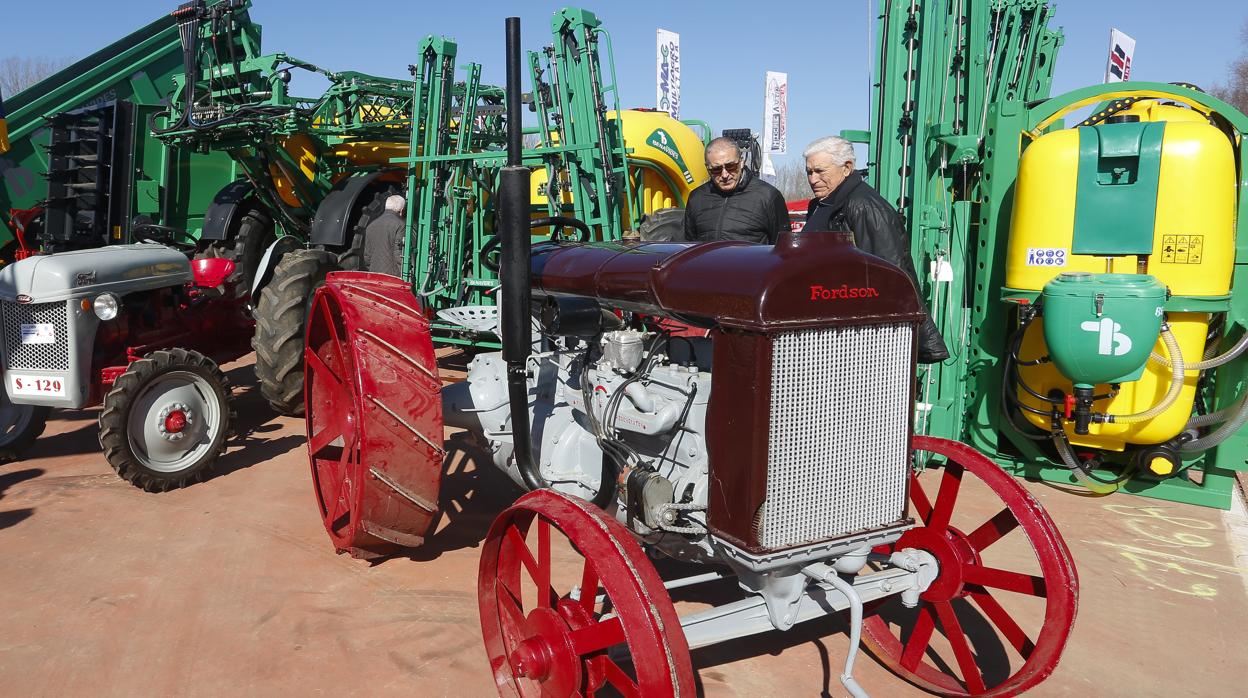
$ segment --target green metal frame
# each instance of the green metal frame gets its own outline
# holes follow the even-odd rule
[[[408,157],[391,160],[407,168],[408,204],[403,276],[413,284],[413,292],[433,311],[464,305],[493,305],[492,289],[498,285],[497,275],[482,264],[481,253],[494,237],[492,199],[505,159],[505,97],[503,89],[480,84],[481,66],[472,62],[461,67],[466,79],[454,82],[457,45],[445,37],[427,37],[421,44],[421,58],[412,87],[414,111]],[[536,125],[524,129],[529,143],[521,156],[525,166],[545,171],[544,202],[534,203],[533,215],[575,217],[589,225],[594,240],[619,239],[625,230],[635,228],[639,202],[635,202],[637,188],[632,175],[619,121],[606,116],[619,110],[609,36],[591,12],[567,8],[554,14],[551,45],[527,55]],[[457,325],[437,320],[432,323],[438,342],[497,347],[491,338],[467,334]]]
[[[1005,244],[1008,239],[1013,184],[1017,176],[1019,162],[1027,143],[1043,134],[1069,112],[1108,100],[1130,97],[1167,99],[1220,115],[1241,137],[1248,133],[1248,118],[1220,99],[1185,87],[1162,83],[1136,82],[1083,87],[1029,108],[1016,104],[1002,104],[989,115],[992,133],[985,146],[997,156],[984,171],[992,176],[983,192],[981,250],[982,267],[976,266],[975,287],[1003,289]],[[964,403],[969,415],[965,437],[1015,474],[1062,484],[1076,484],[1068,469],[1056,464],[1002,420],[1000,355],[1011,320],[1007,303],[985,301],[974,308],[968,365],[981,368],[967,374],[966,395],[976,397]],[[1141,472],[1123,484],[1121,491],[1161,499],[1226,509],[1231,507],[1236,471],[1247,469],[1248,435],[1238,434],[1202,455],[1187,460],[1177,476],[1161,478]],[[1248,361],[1240,359],[1218,368],[1214,374],[1211,410],[1227,407],[1248,387]],[[1225,300],[1213,300],[1199,310],[1226,313],[1226,335],[1248,331],[1248,294],[1232,294]],[[1248,219],[1238,214],[1236,221],[1235,262],[1231,287],[1248,289]],[[1240,179],[1237,195],[1237,211],[1248,211],[1248,182],[1241,179],[1248,170],[1248,148],[1236,147]],[[1180,309],[1168,303],[1168,310]]]
[[[256,195],[286,233],[307,240],[316,208],[342,176],[389,169],[388,163],[358,165],[333,153],[335,146],[358,141],[377,141],[398,144],[408,143],[412,120],[412,93],[409,80],[380,77],[352,71],[333,72],[284,53],[262,54],[259,27],[250,21],[247,11],[250,2],[184,20],[194,24],[194,43],[182,47],[193,70],[174,77],[175,88],[165,120],[170,126],[154,134],[167,143],[196,152],[227,152],[255,187]],[[288,94],[289,71],[296,69],[322,74],[331,84],[320,97],[299,97]],[[316,157],[312,178],[305,177],[283,143],[292,136],[305,136],[312,141]],[[271,172],[280,171],[298,205],[283,201]]]
[[[903,214],[910,232],[912,253],[920,276],[920,290],[953,356],[942,364],[920,368],[920,398],[916,420],[917,432],[968,441],[1016,474],[1074,485],[1071,472],[1009,426],[1001,411],[1002,359],[1013,317],[1011,306],[1004,302],[1004,270],[1014,185],[1022,152],[1030,140],[1063,125],[1061,117],[1075,109],[1126,96],[1156,96],[1217,113],[1242,135],[1248,125],[1244,116],[1217,99],[1184,87],[1149,82],[1093,86],[1048,100],[1056,54],[1063,41],[1061,32],[1047,28],[1055,8],[1037,0],[955,0],[947,2],[881,1],[870,131],[842,131],[842,137],[869,144],[868,181]],[[1233,471],[1245,469],[1246,437],[1236,436],[1188,463],[1179,475],[1161,479],[1140,473],[1123,485],[1122,491],[1222,508],[1230,505]],[[1218,369],[1213,378],[1213,410],[1228,405],[1246,388],[1248,361],[1238,360]],[[1248,297],[1232,295],[1227,299],[1203,299],[1198,310],[1227,313],[1227,333],[1248,324]],[[1248,283],[1248,224],[1242,214],[1237,220],[1235,287]],[[1239,182],[1239,212],[1248,211],[1248,182]],[[1167,309],[1192,308],[1191,299],[1171,299]],[[1248,169],[1244,147],[1237,148],[1241,178]],[[936,266],[952,272],[939,277],[927,272]]]
[[[12,150],[0,156],[0,248],[14,239],[6,213],[11,209],[30,209],[41,206],[48,193],[43,177],[49,169],[47,117],[114,100],[131,101],[145,119],[162,108],[172,96],[174,78],[184,70],[177,22],[167,14],[18,93],[6,95],[5,106]],[[134,135],[133,211],[157,223],[198,235],[206,209],[217,192],[239,176],[230,157],[220,153],[203,154],[166,146],[144,129]],[[246,21],[246,31],[259,39],[260,27]]]

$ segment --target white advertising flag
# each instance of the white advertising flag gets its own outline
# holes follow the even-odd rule
[[[759,175],[762,180],[770,184],[775,185],[778,179],[776,171],[769,152],[763,152],[762,157],[762,161],[759,168]]]
[[[656,110],[667,112],[674,118],[679,118],[680,96],[680,51],[679,34],[663,29],[657,29],[656,76]]]
[[[765,107],[762,148],[764,153],[775,154],[785,154],[787,150],[787,73],[766,71]]]
[[[1130,76],[1132,59],[1136,42],[1133,38],[1115,28],[1111,28],[1110,47],[1104,83],[1129,81]]]

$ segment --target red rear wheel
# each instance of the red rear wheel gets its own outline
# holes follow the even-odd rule
[[[502,696],[624,695],[644,697],[695,696],[695,684],[687,646],[678,618],[660,577],[625,527],[586,502],[541,489],[524,496],[495,520],[483,549],[478,588],[483,636],[496,683]]]
[[[420,546],[436,515],[443,457],[440,388],[428,326],[408,286],[397,278],[357,272],[332,273],[314,296],[308,323],[305,352],[305,394],[309,457],[320,513],[336,550],[367,558],[395,545]]]
[[[1073,625],[1077,606],[1078,577],[1069,552],[1048,514],[1023,486],[980,453],[962,443],[916,435],[912,448],[945,456],[948,464],[911,476],[910,502],[919,524],[888,549],[916,548],[932,554],[940,563],[940,575],[922,595],[917,609],[904,609],[896,598],[878,608],[878,613],[864,621],[863,638],[869,649],[896,674],[929,691],[950,696],[1013,696],[1044,680],[1055,668]]]

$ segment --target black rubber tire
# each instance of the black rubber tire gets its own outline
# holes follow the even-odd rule
[[[227,240],[208,242],[194,258],[225,258],[234,262],[236,267],[226,281],[234,286],[237,295],[241,297],[250,293],[260,261],[265,251],[276,239],[275,228],[271,219],[260,210],[252,209],[243,214],[235,224]]]
[[[642,241],[649,242],[673,241],[680,242],[684,240],[684,231],[683,224],[685,211],[681,208],[663,208],[643,216],[638,228]]]
[[[371,196],[366,192],[364,196],[366,202],[358,211],[355,224],[352,228],[352,235],[350,244],[337,251],[338,268],[345,271],[353,271],[364,270],[363,257],[363,247],[367,226],[384,213],[386,199],[390,196],[402,193],[399,186],[391,183],[382,183],[372,190]]]
[[[24,427],[18,430],[11,430],[0,433],[0,461],[18,460],[22,455],[38,438],[46,428],[46,424],[51,408],[46,406],[13,406],[6,395],[0,387],[0,404],[4,407],[28,407],[32,410],[31,417]]]
[[[278,414],[297,416],[304,414],[303,382],[304,378],[304,360],[303,355],[307,317],[313,293],[324,281],[328,273],[338,269],[336,255],[328,250],[294,250],[285,255],[274,270],[270,282],[262,289],[255,313],[256,331],[252,344],[256,352],[255,372],[260,385],[260,392]]]
[[[224,451],[230,428],[230,388],[227,379],[214,361],[195,351],[176,348],[151,352],[141,359],[130,364],[126,372],[119,376],[105,397],[99,419],[99,440],[106,459],[119,476],[131,484],[148,492],[161,492],[182,487],[202,480]],[[184,371],[202,377],[212,388],[212,397],[219,401],[218,411],[221,421],[210,445],[193,464],[175,472],[162,472],[148,468],[134,452],[129,436],[130,412],[143,389],[155,380],[172,371]]]

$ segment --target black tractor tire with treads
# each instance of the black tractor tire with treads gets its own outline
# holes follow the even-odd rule
[[[234,286],[238,296],[249,294],[261,259],[265,251],[276,239],[274,224],[266,214],[257,209],[252,209],[243,214],[233,228],[232,233],[226,240],[207,243],[201,251],[196,254],[196,258],[225,258],[234,262],[236,267],[226,281]]]
[[[229,401],[231,391],[228,380],[213,360],[195,351],[175,348],[155,351],[130,364],[126,372],[119,376],[105,397],[99,419],[99,440],[107,461],[117,474],[131,484],[148,492],[161,492],[179,488],[202,481],[225,449],[232,416]],[[136,451],[130,432],[132,423],[131,413],[139,404],[146,388],[172,372],[190,373],[198,377],[210,388],[204,398],[217,401],[219,422],[214,427],[209,444],[190,464],[176,471],[162,471],[146,466],[143,454]]]
[[[671,241],[680,242],[684,241],[684,208],[663,208],[643,216],[639,226],[639,233],[643,242],[662,242]]]
[[[313,293],[324,281],[328,273],[338,269],[336,255],[330,251],[311,249],[293,251],[285,255],[274,270],[271,280],[262,290],[256,309],[256,333],[251,344],[256,351],[255,373],[260,384],[260,392],[279,414],[296,416],[304,414],[303,382],[304,378],[304,339],[308,311]]]
[[[5,425],[5,430],[0,432],[0,463],[19,459],[22,455],[38,438],[46,428],[46,424],[51,408],[46,406],[12,405],[0,387],[0,402],[5,410],[24,410],[29,409],[29,417],[23,425],[20,420],[12,424]]]

